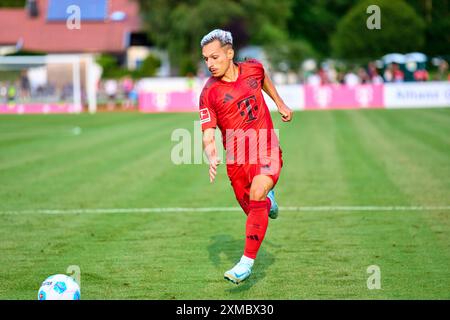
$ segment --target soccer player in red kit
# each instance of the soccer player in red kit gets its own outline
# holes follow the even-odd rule
[[[263,89],[275,102],[284,122],[291,121],[293,111],[287,107],[277,92],[272,82],[265,72],[262,64],[255,60],[238,63],[233,62],[234,55],[232,35],[227,31],[216,29],[203,37],[201,44],[203,58],[212,76],[204,86],[200,99],[200,116],[203,134],[203,144],[210,163],[209,171],[210,183],[214,181],[220,160],[217,155],[215,140],[215,127],[220,128],[226,153],[227,173],[239,204],[247,216],[246,227],[246,237],[244,253],[239,262],[224,274],[225,279],[237,284],[248,278],[267,229],[269,216],[276,219],[278,212],[278,206],[275,201],[273,189],[278,180],[282,164],[282,156],[277,137],[274,132],[271,116],[263,97]]]

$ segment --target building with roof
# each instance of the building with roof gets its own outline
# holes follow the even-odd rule
[[[136,0],[28,0],[25,8],[6,8],[0,9],[0,46],[14,46],[22,50],[49,53],[102,53],[125,54],[129,47],[140,41],[146,44],[143,35],[141,21],[139,17],[139,8]],[[79,19],[79,27],[77,28],[75,22]]]
[[[137,69],[144,59],[153,51],[144,31],[139,14],[139,2],[134,0],[28,0],[23,8],[0,8],[0,56],[24,53],[38,53],[51,56],[51,61],[57,61],[59,57],[73,61],[74,57],[78,57],[80,66],[79,75],[81,80],[80,87],[81,92],[93,91],[87,83],[97,83],[99,77],[95,70],[95,56],[99,54],[107,54],[115,56],[120,64],[131,70]],[[46,72],[46,79],[57,79],[61,82],[74,78],[74,71],[67,67],[64,73],[63,66],[57,67],[47,65]],[[15,59],[11,57],[4,57],[2,61],[6,63],[15,63],[22,64],[30,59]],[[165,70],[169,69],[167,60],[162,62]],[[94,104],[96,99],[92,98],[90,104]]]

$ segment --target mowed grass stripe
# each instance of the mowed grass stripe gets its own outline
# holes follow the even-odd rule
[[[380,260],[375,258],[374,249],[366,245],[376,240],[381,230],[377,231],[366,227],[365,220],[368,214],[362,213],[355,215],[351,213],[336,214],[308,220],[306,225],[316,226],[315,233],[309,232],[310,236],[316,241],[311,249],[306,249],[306,254],[314,254],[314,258],[309,258],[316,263],[309,274],[316,274],[313,282],[317,284],[316,293],[318,298],[331,295],[335,298],[352,298],[361,297],[382,298],[387,297],[383,291],[370,293],[365,285],[366,273],[366,268]],[[390,182],[376,158],[371,158],[374,146],[369,144],[360,138],[360,131],[365,129],[354,122],[354,112],[344,111],[332,111],[333,125],[325,126],[320,123],[322,130],[333,130],[332,142],[336,147],[336,151],[333,157],[339,164],[339,171],[342,175],[342,184],[347,188],[346,205],[360,205],[364,203],[392,203],[392,199],[398,199],[398,189]],[[320,279],[327,279],[333,290],[325,283]],[[304,242],[309,242],[307,237]],[[334,266],[329,268],[323,266]],[[389,193],[384,191],[389,189]]]
[[[334,293],[327,292],[327,288],[319,288],[319,296],[348,297],[376,297],[381,298],[392,295],[398,283],[387,283],[392,294],[386,294],[382,291],[369,292],[364,285],[366,275],[365,268],[372,263],[378,261],[389,269],[396,270],[399,266],[389,264],[392,257],[384,252],[381,254],[385,245],[392,245],[389,241],[380,243],[380,238],[389,239],[389,224],[383,222],[388,219],[385,215],[379,220],[380,226],[374,229],[372,227],[373,220],[365,226],[364,219],[372,219],[372,215],[360,214],[356,216],[350,214],[347,219],[343,219],[341,214],[338,219],[329,218],[332,223],[327,223],[325,217],[321,216],[315,223],[325,226],[311,232],[315,237],[317,233],[321,235],[314,239],[320,243],[320,258],[313,257],[324,261],[314,265],[314,269],[307,273],[310,277],[315,274],[314,283],[320,283],[320,279],[334,279],[334,288],[341,288],[338,290],[334,289]],[[370,190],[364,190],[361,185],[365,183],[370,184],[372,174],[379,175],[382,168],[376,161],[366,161],[368,151],[362,151],[371,144],[355,144],[354,137],[360,134],[358,127],[351,127],[345,111],[335,114],[340,125],[339,133],[345,133],[342,140],[338,138],[337,145],[341,141],[346,143],[339,145],[344,148],[335,157],[343,156],[343,163],[348,164],[348,169],[343,171],[349,176],[349,185],[358,184],[352,194],[357,202],[361,201],[361,193],[370,193]],[[397,196],[402,193],[391,181],[389,189],[396,192]],[[387,180],[377,178],[376,183],[385,188]],[[330,269],[323,270],[322,265],[332,265],[336,267],[330,273]],[[289,230],[295,230],[293,223],[289,220]],[[305,220],[307,226],[311,228],[313,222]],[[402,231],[397,240],[404,240]],[[386,179],[386,173],[380,175]],[[352,149],[345,148],[351,144]],[[379,246],[372,247],[378,242]],[[379,153],[375,150],[375,156]],[[303,243],[300,239],[297,243]],[[428,290],[433,288],[429,285]],[[300,270],[305,270],[305,266]]]
[[[55,193],[59,196],[64,195],[64,189],[70,189],[72,185],[85,181],[91,183],[93,178],[101,174],[106,171],[109,174],[114,174],[114,164],[117,161],[122,164],[134,161],[134,156],[139,157],[141,153],[145,152],[152,153],[154,146],[160,145],[158,140],[165,140],[164,133],[157,131],[153,133],[144,127],[134,131],[124,136],[120,135],[118,137],[113,135],[105,141],[97,141],[92,146],[89,139],[84,140],[89,146],[82,144],[81,147],[73,148],[66,154],[49,159],[42,164],[33,166],[31,165],[18,174],[9,171],[3,175],[14,177],[14,180],[9,184],[9,188],[13,189],[15,185],[17,189],[25,192],[21,177],[26,176],[30,184],[26,185],[32,192],[34,187],[42,195],[42,199],[47,199]],[[63,184],[60,183],[61,176],[66,176],[63,180]]]
[[[157,178],[153,177],[161,171],[155,170],[155,166],[159,163],[164,164],[167,154],[167,149],[159,142],[166,139],[166,133],[160,131],[152,136],[121,149],[120,153],[110,156],[111,161],[103,164],[97,168],[95,174],[85,181],[80,181],[76,186],[73,193],[64,195],[62,201],[66,203],[80,203],[84,207],[88,207],[92,205],[96,207],[100,207],[104,204],[113,207],[125,207],[133,204],[141,192],[152,198],[145,186],[147,183],[158,184]],[[108,156],[108,154],[102,154],[102,156]]]
[[[37,147],[43,142],[45,143],[46,138],[58,141],[62,137],[73,135],[72,130],[76,127],[92,130],[101,130],[110,128],[119,125],[123,125],[130,121],[142,121],[142,118],[138,118],[134,115],[119,115],[103,116],[100,114],[95,115],[82,114],[78,115],[26,115],[10,117],[2,117],[2,121],[0,124],[0,132],[2,132],[2,137],[0,137],[0,147],[10,147],[15,150],[20,150],[29,144],[33,147]],[[14,126],[8,126],[9,123],[14,123]]]
[[[396,183],[403,189],[410,199],[414,199],[415,203],[426,205],[444,199],[448,201],[450,185],[448,177],[450,176],[450,167],[449,165],[450,155],[442,157],[442,153],[434,149],[419,151],[419,149],[424,149],[424,144],[409,133],[408,129],[406,133],[403,126],[393,126],[392,122],[398,122],[394,120],[388,121],[383,117],[378,123],[382,126],[382,130],[387,132],[395,138],[390,140],[398,141],[395,147],[393,145],[389,153],[397,153],[402,155],[397,158],[402,160],[393,164],[390,171],[391,175],[396,175]],[[433,239],[430,243],[435,243],[441,247],[444,254],[442,255],[449,257],[450,247],[450,240],[443,234],[450,229],[450,217],[446,211],[438,211],[434,212],[423,212],[420,216],[423,220],[421,225],[426,226],[432,231]],[[441,113],[440,110],[429,110],[430,114]],[[446,133],[435,127],[435,131],[443,135]],[[410,119],[410,114],[405,114],[404,117]],[[417,149],[411,147],[411,145],[417,145]],[[429,123],[429,127],[433,127],[433,123]]]
[[[447,284],[436,280],[442,277],[450,279],[448,270],[443,266],[450,261],[448,253],[448,245],[441,243],[427,221],[428,212],[414,211],[409,215],[392,217],[386,221],[385,225],[391,220],[398,220],[394,225],[397,229],[392,232],[385,232],[374,241],[382,242],[382,247],[377,256],[386,256],[386,247],[392,246],[387,262],[396,277],[391,277],[391,285],[399,287],[404,283],[409,283],[414,275],[420,280],[410,285],[421,289],[423,295],[431,294],[438,291],[445,293]],[[415,192],[413,196],[405,186],[397,183],[406,177],[410,180],[408,185],[429,179],[427,171],[415,171],[413,176],[409,168],[417,166],[417,158],[408,157],[409,152],[416,155],[421,147],[420,142],[415,145],[416,149],[409,145],[407,149],[402,150],[401,139],[388,138],[394,136],[391,130],[401,130],[402,126],[379,126],[384,122],[373,121],[369,114],[355,113],[355,122],[365,128],[361,133],[363,137],[367,136],[366,141],[378,141],[379,155],[390,155],[390,160],[386,162],[386,173],[390,176],[389,180],[395,183],[402,193],[397,197],[406,203],[425,204],[422,196],[423,192]],[[439,185],[428,185],[428,191],[439,195],[441,189]],[[398,261],[409,261],[408,274],[401,272],[402,264]],[[434,274],[434,280],[430,280],[428,277],[420,278],[420,274]],[[432,224],[439,223],[439,221],[433,221]]]
[[[448,130],[448,123],[450,120],[450,108],[446,107],[448,108],[444,108],[422,109],[417,109],[415,113],[413,114],[418,115],[419,120],[420,119],[427,119],[432,121],[434,125],[440,126],[442,128],[447,128]]]
[[[94,291],[93,297],[103,296],[110,297],[115,297],[120,294],[120,290],[117,290],[117,286],[115,282],[111,283],[111,281],[104,282],[100,281],[106,278],[101,275],[110,270],[114,274],[115,266],[110,266],[110,261],[108,260],[99,263],[100,270],[99,268],[96,272],[89,270],[85,270],[85,278],[88,284],[89,283],[95,282],[97,284],[92,287],[97,288],[101,288],[98,293]],[[123,257],[127,257],[126,253],[129,249],[129,245],[125,240],[124,245],[125,249],[119,249],[122,247],[117,245],[112,239],[109,239],[108,244],[111,244],[111,249],[103,244],[102,245],[102,250],[106,250],[110,253],[112,257],[120,256]],[[135,225],[131,226],[126,222],[130,219],[122,219],[121,221],[119,230],[131,230],[130,233],[135,235]],[[123,232],[117,232],[117,229],[113,230],[109,230],[109,232],[113,232],[115,238],[124,238]],[[85,227],[91,225],[99,225],[89,221],[92,219],[86,219],[86,217],[83,217],[84,225]],[[114,279],[120,279],[120,274],[116,273]],[[153,277],[155,273],[151,273],[151,269],[149,269],[149,274]],[[129,271],[133,270],[133,268],[128,268],[127,266],[126,270]],[[60,242],[60,246],[66,246],[66,244]],[[139,269],[140,269],[143,263],[138,263]],[[138,254],[134,259],[141,259]],[[158,292],[157,296],[153,295],[153,297],[157,297],[161,297]],[[152,295],[144,295],[144,297],[152,297]],[[145,285],[145,282],[137,282],[140,284]],[[153,168],[154,172],[158,172],[156,168]],[[117,254],[115,254],[115,250],[120,250]],[[165,228],[169,233],[172,230]],[[146,256],[151,256],[146,251]],[[109,289],[110,285],[115,290]],[[151,219],[151,223],[153,223],[155,219]],[[129,281],[132,283],[138,283],[135,281]],[[176,223],[175,225],[178,229],[179,226]],[[154,280],[146,283],[153,283]],[[140,221],[136,224],[142,224]],[[105,266],[105,264],[109,264],[109,266]],[[163,286],[163,281],[160,285]],[[157,235],[156,231],[155,233],[156,237]],[[61,238],[61,236],[55,238]],[[70,224],[72,225],[72,221]],[[147,228],[151,230],[151,228]],[[153,251],[157,251],[156,249]],[[151,288],[147,288],[147,290]],[[89,290],[88,293],[89,298]],[[99,252],[102,253],[103,251]],[[141,295],[142,298],[142,292]]]
[[[331,238],[322,236],[318,230],[331,228],[336,236],[338,230],[345,233],[345,228],[333,226],[335,219],[346,220],[346,225],[353,220],[351,215],[330,215],[318,217],[311,215],[294,220],[271,221],[272,225],[256,266],[254,277],[241,287],[227,286],[222,282],[221,273],[239,256],[242,242],[236,219],[227,214],[207,215],[181,215],[175,224],[173,218],[156,214],[152,217],[135,215],[125,220],[119,216],[99,217],[84,224],[79,228],[75,227],[74,218],[45,220],[48,229],[39,229],[42,238],[49,241],[33,242],[32,238],[24,239],[20,247],[21,256],[14,250],[15,259],[10,261],[2,260],[8,264],[17,263],[17,268],[2,275],[6,297],[17,296],[24,299],[33,299],[36,288],[36,278],[65,269],[68,264],[78,263],[82,267],[83,293],[85,299],[115,299],[119,297],[132,298],[206,298],[268,298],[267,293],[278,298],[323,298],[380,297],[396,295],[405,298],[429,297],[443,292],[438,287],[430,292],[421,288],[419,279],[417,287],[404,291],[398,288],[387,286],[392,277],[398,277],[379,257],[366,256],[367,260],[358,264],[360,242],[333,243]],[[365,263],[376,261],[382,269],[383,291],[369,292],[365,286]],[[363,225],[353,231],[352,238],[359,238],[366,231]],[[411,266],[400,270],[410,275],[412,270],[423,263],[416,265],[414,261],[408,260]],[[410,283],[413,279],[404,277],[398,282],[402,285]],[[34,265],[25,263],[29,260],[29,255],[34,256]],[[293,236],[288,230],[298,230],[298,236]],[[403,250],[410,250],[410,255],[415,254],[410,245]],[[388,216],[377,220],[384,225]],[[389,256],[396,247],[392,247],[384,256]],[[279,281],[278,272],[282,272],[284,281]],[[366,223],[372,227],[376,221],[370,220]],[[205,221],[211,221],[208,228],[204,228]],[[401,263],[401,257],[396,256],[397,263]],[[49,259],[57,254],[60,259]],[[44,231],[52,231],[47,237]],[[384,243],[379,241],[372,244],[377,245]],[[178,240],[184,239],[182,246]]]
[[[337,146],[337,151],[336,156],[342,164],[342,171],[346,180],[344,184],[348,185],[352,200],[348,205],[356,205],[370,203],[376,203],[380,205],[394,205],[397,203],[409,203],[403,201],[402,195],[399,189],[389,178],[385,170],[385,165],[383,157],[384,153],[380,149],[379,141],[375,135],[365,133],[366,128],[364,123],[358,121],[358,119],[366,119],[366,109],[359,112],[343,111],[336,111],[335,115],[336,126],[340,127],[335,133],[335,142]],[[389,137],[383,137],[380,139],[386,139]]]
[[[447,161],[450,160],[450,155],[445,156],[441,151],[434,148],[429,148],[421,141],[417,139],[406,129],[401,125],[393,125],[400,121],[389,120],[385,117],[377,120],[378,130],[378,136],[379,146],[383,148],[381,153],[386,160],[385,164],[391,178],[411,199],[410,202],[420,200],[414,204],[421,205],[425,205],[433,203],[442,199],[448,199],[450,167]],[[380,131],[388,135],[387,139],[382,139]],[[368,125],[366,132],[373,131],[373,126]]]
[[[395,113],[388,117],[382,117],[378,114],[373,113],[372,116],[376,116],[378,121],[387,122],[388,129],[391,133],[404,136],[398,138],[405,143],[410,142],[414,144],[422,144],[417,146],[417,148],[422,147],[425,153],[431,152],[435,152],[434,157],[428,157],[434,160],[434,161],[439,160],[448,164],[450,159],[448,152],[450,149],[450,141],[448,138],[450,134],[450,128],[448,125],[444,127],[436,126],[436,120],[421,116],[418,122],[417,116],[412,116],[408,114],[403,114]],[[429,110],[429,114],[434,114],[434,110]],[[401,130],[392,131],[395,127]]]
[[[118,125],[105,128],[96,128],[92,124],[87,127],[94,127],[86,130],[82,127],[82,134],[78,136],[61,137],[55,140],[52,136],[47,139],[39,139],[31,147],[16,147],[21,151],[5,149],[2,148],[1,155],[10,161],[2,161],[2,166],[0,169],[10,169],[9,166],[14,167],[23,165],[27,165],[31,162],[39,160],[45,160],[49,158],[56,161],[60,155],[64,161],[68,153],[76,153],[84,148],[95,148],[99,144],[107,146],[112,141],[119,139],[123,141],[134,138],[133,134],[142,134],[146,132],[152,133],[154,129],[150,126],[164,126],[164,121],[145,121],[145,118],[139,118],[135,116],[135,120],[130,122],[120,123]],[[91,122],[95,123],[97,117],[102,118],[106,115],[91,116]],[[141,127],[143,131],[139,132],[134,131],[136,127]],[[22,154],[33,156],[30,160],[26,157],[22,157]],[[170,117],[166,117],[165,121],[170,122]],[[147,126],[140,126],[139,123],[149,125]],[[18,168],[20,171],[22,168]]]
[[[436,158],[436,152],[420,152],[424,145],[419,141],[414,141],[410,135],[400,137],[398,133],[403,134],[403,126],[394,124],[403,122],[399,118],[414,118],[407,112],[395,114],[391,117],[382,117],[382,121],[365,122],[358,118],[359,123],[366,124],[365,134],[372,132],[378,136],[379,145],[384,148],[382,154],[392,156],[386,164],[387,171],[391,178],[399,187],[410,202],[424,204],[423,193],[424,181],[430,181],[429,171],[440,167],[442,175],[442,168]],[[445,292],[445,288],[448,284],[436,280],[431,282],[427,276],[432,273],[436,279],[441,277],[449,278],[446,269],[441,267],[449,262],[448,249],[448,244],[441,247],[441,243],[427,221],[433,214],[417,211],[399,224],[403,226],[403,233],[397,233],[404,236],[401,245],[393,243],[396,247],[393,251],[399,251],[405,260],[412,256],[409,270],[410,275],[416,273],[418,278],[422,274],[428,274],[414,285],[425,293],[431,294],[437,291]],[[426,186],[427,191],[436,195],[435,199],[443,199],[440,186],[437,184]],[[404,187],[412,185],[421,186],[422,191],[412,194]],[[411,180],[406,186],[398,183],[404,179]],[[406,281],[404,272],[400,276],[395,280]],[[428,171],[421,170],[425,167],[421,162],[425,163],[424,158],[428,161],[426,165]],[[382,139],[381,135],[388,135],[389,138]],[[421,169],[412,171],[412,167]],[[438,221],[433,221],[432,224],[441,223]],[[369,117],[376,114],[370,112]]]
[[[280,121],[278,114],[274,114],[276,127],[280,130],[280,142],[283,153],[284,164],[281,173],[279,183],[275,190],[280,205],[285,206],[331,205],[339,203],[344,203],[348,193],[344,184],[340,165],[336,157],[336,147],[334,143],[333,132],[334,121],[332,115],[328,113],[302,113],[296,112],[294,116],[295,121],[287,124]]]
[[[104,136],[97,134],[102,131],[101,126],[95,128],[91,125],[83,125],[82,131],[82,135],[78,136],[74,136],[69,130],[73,128],[66,123],[74,121],[66,117],[62,118],[58,117],[59,121],[58,126],[64,126],[67,130],[63,133],[55,130],[54,134],[46,136],[45,138],[38,136],[28,144],[24,145],[16,143],[8,147],[3,147],[0,155],[5,159],[2,164],[2,169],[27,164],[36,160],[45,159],[57,155],[61,152],[79,147],[86,144],[86,139],[93,130],[95,133],[91,138],[93,144],[104,139]],[[19,128],[13,132],[20,134],[21,130],[32,132],[41,126],[49,124],[34,123],[27,127]],[[90,123],[95,124],[97,120],[101,122],[102,118],[100,115],[95,117],[88,115]],[[86,117],[86,115],[81,116],[80,120]],[[21,119],[21,123],[28,123]],[[29,157],[22,157],[23,154]],[[113,125],[108,128],[114,128]],[[13,160],[9,162],[5,160]],[[126,122],[126,119],[121,120]],[[126,127],[126,124],[121,126]],[[87,126],[89,129],[85,130]],[[116,129],[120,130],[120,127]]]
[[[280,244],[276,251],[276,258],[283,260],[283,264],[273,266],[269,273],[281,274],[289,280],[281,283],[282,291],[291,292],[289,298],[323,297],[327,296],[340,297],[347,297],[360,296],[364,289],[364,267],[366,263],[355,264],[351,262],[352,252],[354,248],[349,240],[339,233],[346,227],[342,220],[330,219],[330,215],[313,215],[299,214],[294,217],[281,214],[280,220],[271,222],[266,241]],[[301,171],[303,167],[311,167],[319,170],[310,172],[296,182],[301,183],[316,179],[324,179],[313,189],[321,196],[327,200],[331,199],[351,199],[352,193],[341,174],[347,174],[346,167],[348,163],[339,161],[339,151],[346,157],[351,157],[347,150],[338,150],[342,145],[349,144],[347,138],[334,137],[336,132],[340,132],[347,125],[341,120],[337,122],[333,119],[341,113],[307,113],[302,119],[301,125],[312,129],[303,131],[308,140],[302,150],[308,160],[296,166],[297,172]],[[342,181],[342,187],[335,190],[329,186],[333,186],[336,181]],[[289,175],[289,181],[295,180],[295,175]],[[294,246],[282,245],[286,243],[296,243]],[[294,294],[292,288],[300,288]],[[308,192],[305,198],[310,199]],[[307,127],[309,119],[311,126]]]
[[[154,213],[40,216],[2,215],[0,227],[0,263],[6,271],[0,273],[0,298],[34,299],[40,282],[51,273],[63,273],[69,264],[80,265],[82,273],[82,299],[268,299],[329,298],[448,298],[448,255],[442,253],[448,240],[448,224],[442,223],[437,227],[432,219],[444,219],[449,213],[412,211],[390,212],[312,212],[280,213],[279,219],[270,222],[268,232],[251,278],[241,286],[231,286],[222,280],[223,272],[233,265],[243,252],[245,216],[242,212],[186,212],[179,214]],[[404,190],[404,181],[415,182],[416,175],[408,175],[408,168],[402,168],[396,173],[398,162],[386,162],[386,152],[402,143],[403,134],[397,134],[395,140],[381,128],[382,121],[372,121],[367,111],[348,111],[295,113],[296,122],[285,125],[275,121],[281,129],[282,145],[286,162],[284,172],[276,191],[280,205],[368,205],[362,201],[372,200],[371,205],[379,206],[402,205],[418,205],[417,189]],[[56,205],[60,208],[93,207],[137,207],[174,206],[210,206],[214,203],[237,206],[223,166],[215,183],[209,184],[206,165],[175,166],[159,157],[171,149],[170,135],[166,141],[155,141],[155,153],[146,154],[128,149],[126,144],[117,144],[117,153],[124,152],[123,157],[108,153],[114,160],[110,174],[106,163],[101,166],[99,177],[92,177],[92,186],[72,184],[72,194],[50,200],[33,197],[37,186],[29,187],[30,192],[21,199],[16,194],[6,195],[9,185],[4,183],[0,198],[11,205],[18,203],[26,209],[34,208],[42,202]],[[366,268],[371,264],[379,264],[382,274],[382,290],[368,291]],[[176,115],[170,119],[177,123],[155,130],[151,134],[168,134],[173,128],[190,126],[196,115]],[[70,176],[50,176],[45,183],[63,185]],[[430,170],[434,161],[411,159],[413,163],[419,161],[424,171]],[[410,156],[405,147],[388,157],[393,159]],[[379,173],[380,177],[368,181],[367,189],[361,188],[364,179]],[[432,204],[446,204],[446,196]],[[376,115],[389,116],[385,109]],[[330,199],[341,200],[346,203],[332,203]],[[434,192],[437,185],[432,185],[428,192]],[[134,115],[153,119],[153,115]],[[23,184],[27,185],[27,176],[23,175]],[[379,136],[391,141],[378,141]],[[98,153],[93,150],[92,157],[98,157]],[[283,136],[291,142],[284,144]],[[424,146],[412,144],[414,149]],[[85,202],[79,200],[84,197],[89,199]],[[374,157],[368,163],[366,157]],[[143,147],[137,142],[135,148]]]

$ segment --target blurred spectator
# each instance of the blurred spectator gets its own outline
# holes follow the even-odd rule
[[[398,64],[394,63],[392,64],[393,80],[395,82],[403,82],[404,80],[404,72],[400,70],[400,68]]]
[[[29,99],[30,97],[30,84],[26,70],[22,70],[20,78],[20,82],[21,98],[24,99]]]
[[[1,83],[0,81],[0,102],[6,103],[8,100],[7,96],[8,94],[8,84],[6,83]]]
[[[438,67],[438,80],[444,81],[446,80],[450,80],[450,74],[448,75],[449,64],[448,63],[446,60],[442,59]]]
[[[313,73],[308,76],[306,80],[308,85],[320,85],[321,83],[321,77],[317,74]]]
[[[346,73],[344,77],[344,81],[345,85],[350,86],[354,86],[360,83],[360,79],[359,78],[353,71],[350,71]]]
[[[338,75],[337,71],[334,66],[330,66],[327,72],[328,81],[331,83],[338,83]]]
[[[414,72],[414,80],[417,81],[428,81],[429,79],[429,74],[427,70],[423,69],[421,70],[419,69]]]
[[[109,111],[110,111],[114,110],[115,106],[115,101],[117,93],[118,87],[117,81],[114,79],[107,79],[104,85],[106,94],[107,94],[108,98],[107,107]]]
[[[130,102],[133,108],[136,106],[137,106],[138,100],[138,90],[136,85],[135,85],[130,92],[129,95]]]
[[[297,73],[290,71],[287,74],[287,84],[295,84],[299,82],[299,78],[297,74]]]
[[[376,67],[376,63],[374,62],[369,62],[368,67],[368,75],[371,83],[376,84],[382,84],[384,81],[382,77],[380,75]]]
[[[195,81],[194,74],[192,72],[188,72],[186,76],[187,86],[189,89],[190,90],[194,90],[195,85]]]
[[[378,75],[378,70],[377,72],[376,64],[374,62],[370,62],[368,63],[368,67],[367,71],[368,75],[369,76],[371,80],[372,79]]]
[[[358,70],[358,73],[359,83],[365,84],[370,83],[370,78],[368,74],[364,68],[360,67]]]
[[[61,90],[60,98],[62,102],[63,101],[70,100],[73,96],[73,88],[72,84],[68,83],[67,83],[65,84],[64,84]]]
[[[337,74],[337,83],[342,84],[346,83],[345,82],[345,73],[341,71],[340,70]]]
[[[383,75],[385,83],[386,82],[392,82],[393,80],[393,73],[392,66],[391,64],[386,67]]]
[[[129,109],[133,107],[133,103],[131,95],[132,90],[134,85],[132,80],[131,77],[127,76],[122,81],[122,87],[124,98],[123,106],[125,109]]]
[[[329,83],[327,73],[323,67],[321,67],[318,73],[319,78],[320,76],[320,81],[321,85],[327,84]]]
[[[11,103],[15,101],[16,100],[17,90],[15,85],[14,84],[10,84],[8,88],[7,95],[8,103]]]

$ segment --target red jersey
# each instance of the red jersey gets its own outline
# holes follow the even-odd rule
[[[217,127],[221,130],[224,147],[227,151],[227,164],[234,164],[255,163],[276,148],[279,148],[278,141],[273,129],[273,125],[270,113],[263,97],[262,90],[265,74],[262,64],[255,60],[250,60],[242,63],[237,63],[239,70],[238,78],[233,82],[228,82],[212,77],[206,83],[201,93],[199,106],[200,112],[200,120],[203,130]]]

